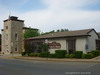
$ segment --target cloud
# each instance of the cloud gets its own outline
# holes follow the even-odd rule
[[[54,9],[57,8],[64,8],[69,9],[78,8],[90,5],[94,5],[98,3],[99,1],[100,3],[100,0],[42,0],[44,4],[45,3],[48,7],[53,9],[54,7]]]
[[[15,15],[17,16],[21,19],[25,20],[25,26],[31,26],[33,28],[38,28],[42,31],[45,32],[45,31],[49,31],[55,29],[53,30],[64,28],[71,30],[78,29],[83,29],[94,28],[98,31],[100,31],[99,25],[100,23],[100,17],[99,13],[100,15],[100,10],[95,10],[97,11],[91,10],[83,10],[82,8],[87,6],[89,5],[93,5],[97,4],[99,0],[91,0],[93,1],[89,0],[41,0],[42,2],[46,7],[45,9],[35,10],[28,11],[23,13],[21,12],[19,12],[13,11],[13,14],[11,15]]]

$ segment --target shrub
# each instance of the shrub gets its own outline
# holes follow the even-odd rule
[[[26,55],[29,56],[30,56],[30,53],[32,52],[26,52]]]
[[[37,57],[39,57],[40,53],[37,53]]]
[[[26,55],[26,52],[21,52],[21,55],[24,56]]]
[[[34,53],[30,53],[30,56],[34,56]]]
[[[43,55],[44,53],[44,57],[48,57],[50,53],[48,52],[44,52]]]
[[[74,58],[76,56],[73,54],[68,55],[71,57],[69,58]]]
[[[40,53],[39,56],[40,57],[44,57],[44,53]]]
[[[91,52],[93,55],[95,57],[100,55],[100,50],[93,50],[95,51],[91,51]]]
[[[75,51],[74,56],[75,54],[75,58],[81,58],[83,53],[83,51]]]
[[[66,53],[65,58],[70,58],[70,56],[71,55],[67,54]]]
[[[30,53],[30,56],[34,56],[34,57],[38,56],[38,53]]]
[[[49,54],[49,58],[55,58],[57,56],[54,54]]]
[[[57,58],[65,58],[65,54],[67,53],[66,50],[57,50],[56,49],[55,54]]]
[[[93,58],[93,54],[91,53],[87,53],[89,54],[83,54],[82,57],[84,59],[89,59]]]
[[[100,50],[98,50],[99,54],[100,56]]]
[[[49,56],[49,52],[43,52],[39,54],[39,57],[48,57]]]

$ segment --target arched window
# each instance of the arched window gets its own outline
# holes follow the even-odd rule
[[[19,34],[15,33],[15,40],[18,41],[18,35]]]

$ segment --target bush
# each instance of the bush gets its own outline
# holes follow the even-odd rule
[[[74,56],[75,54],[75,58],[81,58],[83,53],[83,51],[75,51]]]
[[[70,58],[70,56],[71,55],[67,54],[66,53],[65,58]]]
[[[49,58],[55,58],[57,56],[54,54],[49,54]]]
[[[98,50],[99,54],[100,57],[100,50]]]
[[[40,57],[44,57],[44,53],[40,53],[39,56]]]
[[[68,55],[71,57],[69,58],[74,58],[76,56],[73,54]]]
[[[26,52],[21,52],[21,55],[24,56],[26,55]]]
[[[44,52],[43,55],[44,53],[44,57],[48,57],[50,53],[48,52]]]
[[[30,53],[30,56],[34,56],[34,53]]]
[[[39,57],[40,53],[37,53],[37,57]]]
[[[68,52],[65,50],[56,50],[55,53],[56,57],[59,58],[65,58],[65,54]]]
[[[26,55],[29,56],[30,56],[30,53],[32,52],[26,52]]]
[[[38,56],[38,53],[30,53],[30,56],[34,56],[34,57]]]
[[[95,51],[91,51],[91,52],[93,55],[95,57],[100,55],[100,50],[93,50]]]
[[[39,57],[48,57],[49,56],[49,52],[43,52],[39,54]]]
[[[87,53],[89,54],[83,54],[82,57],[84,59],[89,59],[93,58],[93,54],[91,53]]]

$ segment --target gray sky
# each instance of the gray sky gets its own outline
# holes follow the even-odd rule
[[[37,28],[41,30],[43,32],[52,31],[50,30],[64,29],[75,30],[86,29],[93,28],[98,32],[100,32],[100,0],[0,0],[0,29],[4,28],[3,27],[3,20],[7,19],[10,13],[11,16],[15,16],[19,17],[19,19],[25,20],[25,26],[29,27],[29,26],[33,28]]]

